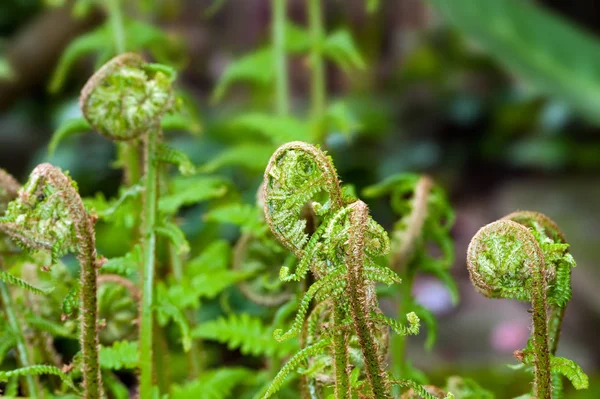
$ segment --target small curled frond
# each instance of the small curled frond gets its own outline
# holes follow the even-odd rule
[[[404,336],[409,335],[416,335],[419,333],[420,325],[420,320],[416,313],[412,312],[408,313],[406,316],[408,322],[408,326],[403,325],[395,319],[388,317],[383,314],[379,312],[372,312],[371,315],[372,319],[375,321],[391,327],[393,331],[397,334]]]
[[[75,385],[72,380],[68,375],[58,368],[53,366],[45,365],[35,365],[16,369],[9,371],[0,371],[0,381],[8,381],[10,378],[31,375],[54,375],[60,378],[62,382],[72,389],[78,391],[77,387]]]
[[[48,250],[52,252],[53,261],[69,252],[77,252],[78,248],[77,224],[79,220],[88,217],[83,208],[76,189],[75,183],[58,169],[49,164],[42,164],[35,168],[26,184],[19,191],[17,199],[10,203],[4,217],[0,218],[0,229],[15,240],[18,244],[26,248]]]
[[[80,100],[80,106],[86,120],[101,134],[113,140],[131,140],[139,137],[160,124],[161,117],[173,109],[175,105],[175,97],[172,85],[175,78],[175,73],[172,69],[155,64],[146,63],[138,54],[126,53],[113,58],[91,77],[82,90]]]
[[[345,205],[336,171],[329,157],[315,146],[302,142],[292,142],[282,146],[273,154],[265,171],[264,190],[264,207],[266,220],[274,234],[282,244],[299,257],[303,256],[309,237],[305,231],[306,227],[306,221],[302,216],[306,205],[310,203],[316,214],[323,214],[330,210],[337,211]]]
[[[196,169],[194,165],[187,155],[183,152],[176,149],[170,147],[162,143],[160,143],[158,147],[158,151],[156,155],[159,161],[167,163],[174,165],[178,167],[180,173],[185,176],[191,176],[196,173]]]
[[[304,361],[310,357],[321,353],[325,348],[331,344],[331,338],[324,338],[314,344],[303,349],[294,355],[279,372],[262,398],[262,399],[266,399],[274,395],[282,386],[287,376],[292,372],[302,365]]]
[[[544,257],[541,249],[533,234],[524,225],[508,220],[499,220],[481,228],[472,239],[467,251],[467,265],[472,282],[479,291],[486,296],[496,298],[510,298],[527,301],[531,300],[532,275],[535,269],[545,270]]]

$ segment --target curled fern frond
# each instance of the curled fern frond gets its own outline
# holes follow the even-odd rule
[[[127,53],[115,57],[101,68],[91,77],[82,90],[80,100],[80,106],[86,120],[100,133],[113,140],[129,140],[137,138],[146,133],[151,129],[160,125],[160,121],[163,115],[172,110],[175,100],[172,84],[175,78],[175,73],[171,69],[159,68],[154,64],[145,63],[141,57],[132,53]]]

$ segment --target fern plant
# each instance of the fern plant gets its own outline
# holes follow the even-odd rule
[[[487,297],[496,298],[508,298],[531,302],[533,325],[532,334],[527,345],[523,350],[515,352],[515,357],[526,366],[533,367],[534,377],[533,395],[537,398],[562,398],[562,384],[561,375],[567,377],[576,389],[586,389],[588,385],[588,377],[575,362],[565,358],[555,356],[565,309],[571,297],[571,268],[575,266],[575,261],[569,252],[565,237],[554,221],[541,213],[521,211],[509,215],[480,229],[470,243],[467,255],[467,264],[472,281],[477,290]]]
[[[326,305],[328,328],[318,328],[319,313],[314,311],[308,319],[303,340],[308,344],[289,361],[275,378],[264,398],[270,397],[281,387],[286,376],[309,359],[329,350],[334,370],[335,398],[352,397],[353,392],[379,398],[391,397],[392,381],[384,365],[387,342],[386,326],[390,326],[398,334],[416,334],[420,321],[414,312],[407,314],[408,327],[383,315],[379,309],[374,287],[376,282],[391,284],[399,282],[398,276],[390,269],[377,263],[377,258],[388,253],[390,248],[388,234],[369,216],[367,205],[343,192],[330,159],[316,147],[302,142],[292,142],[281,147],[274,153],[265,171],[264,192],[264,208],[266,220],[275,236],[300,259],[295,271],[283,266],[280,276],[283,281],[303,280],[310,269],[316,280],[310,287],[301,302],[296,317],[289,331],[275,330],[275,339],[282,341],[299,335],[302,331],[311,301],[315,298]],[[353,336],[360,348],[362,367],[351,362],[350,352]],[[352,375],[354,367],[361,368],[365,379],[363,384],[358,384]],[[307,231],[308,222],[303,216],[307,205],[313,220],[314,231]]]

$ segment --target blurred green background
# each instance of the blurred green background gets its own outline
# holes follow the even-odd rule
[[[439,383],[452,374],[470,375],[505,399],[523,392],[529,378],[504,366],[513,362],[512,352],[523,347],[530,331],[527,305],[505,300],[487,300],[473,290],[465,266],[465,250],[477,228],[516,209],[538,210],[555,219],[565,232],[578,265],[573,274],[573,298],[566,315],[559,352],[577,361],[592,378],[590,391],[568,394],[573,398],[600,398],[600,345],[597,340],[600,319],[600,219],[600,3],[581,0],[430,0],[323,0],[327,31],[343,26],[351,32],[366,67],[346,73],[330,65],[325,68],[329,101],[342,103],[351,116],[328,132],[327,144],[343,180],[361,188],[401,171],[428,173],[436,178],[448,191],[458,214],[454,234],[458,254],[453,272],[460,285],[461,303],[452,308],[448,293],[436,281],[424,278],[416,283],[415,296],[439,315],[440,339],[433,352],[425,352],[419,338],[411,340],[409,357]],[[122,177],[112,165],[115,159],[114,146],[98,135],[88,134],[67,139],[50,158],[46,147],[55,128],[63,121],[78,114],[77,93],[97,65],[95,56],[78,58],[66,76],[64,87],[58,93],[49,92],[50,79],[65,48],[77,37],[98,27],[106,17],[100,8],[92,6],[85,16],[74,16],[70,1],[0,0],[0,166],[23,180],[37,163],[47,160],[71,171],[83,195],[115,194]],[[217,80],[233,60],[269,42],[271,2],[264,0],[144,0],[134,7],[124,3],[126,12],[161,29],[172,42],[160,50],[180,71],[180,86],[195,100],[203,130],[199,136],[173,134],[168,139],[200,165],[239,139],[240,133],[226,123],[241,110],[263,110],[269,108],[270,88],[236,85],[219,103],[212,98]],[[305,54],[288,58],[293,112],[302,115],[309,106],[309,68]],[[288,0],[288,19],[302,26],[307,20],[305,0]],[[232,172],[250,199],[261,179],[258,173]],[[384,200],[370,203],[375,218],[390,227],[394,219]]]

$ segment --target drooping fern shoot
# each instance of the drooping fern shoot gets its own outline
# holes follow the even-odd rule
[[[142,58],[135,54],[123,54],[111,60],[94,75],[83,88],[80,100],[81,108],[86,119],[98,132],[114,140],[121,141],[142,139],[144,144],[144,184],[142,218],[143,222],[143,266],[142,315],[140,335],[140,395],[144,398],[151,397],[153,372],[153,318],[157,220],[158,182],[158,164],[161,159],[161,149],[160,142],[162,133],[160,127],[161,118],[174,107],[175,100],[172,84],[175,78],[174,70],[160,65],[145,63]]]
[[[534,393],[536,398],[548,399],[562,397],[562,383],[559,375],[567,377],[573,384],[576,389],[586,389],[588,384],[587,376],[572,360],[554,357],[564,309],[571,296],[570,279],[571,268],[576,265],[570,254],[563,235],[553,221],[541,214],[533,212],[516,212],[486,226],[479,230],[470,243],[467,255],[467,263],[472,282],[479,292],[490,298],[509,298],[532,302],[533,333],[525,349],[515,352],[515,356],[524,364],[534,368]],[[549,317],[548,306],[552,309]]]
[[[0,218],[0,229],[20,245],[31,250],[42,250],[51,251],[53,262],[68,252],[76,253],[80,264],[81,304],[81,332],[80,336],[82,356],[82,367],[85,398],[100,399],[102,390],[99,365],[98,350],[97,303],[97,274],[98,262],[95,246],[94,223],[92,218],[87,212],[77,191],[76,184],[57,168],[49,164],[41,164],[33,170],[27,182],[19,192],[17,199],[10,203],[4,217]]]
[[[17,356],[20,367],[27,367],[31,365],[31,356],[21,325],[16,315],[11,294],[6,283],[0,277],[0,305],[4,312],[8,321],[9,326],[16,341]],[[16,180],[4,170],[0,169],[0,217],[4,214],[9,202],[16,198],[20,186]],[[26,394],[32,397],[39,397],[39,391],[36,378],[31,375],[26,375],[25,380]],[[4,267],[2,257],[0,254],[0,273]]]

